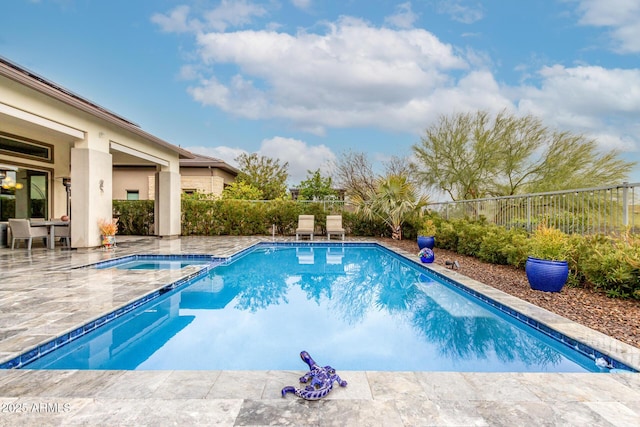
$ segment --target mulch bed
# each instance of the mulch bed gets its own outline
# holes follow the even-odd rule
[[[531,290],[528,283],[525,272],[510,266],[495,265],[482,262],[472,257],[463,256],[451,251],[435,248],[435,264],[444,265],[447,260],[457,260],[460,265],[458,272],[464,275],[543,308],[631,345],[640,348],[640,300],[625,300],[609,298],[604,294],[588,289],[570,287],[566,286],[558,293],[551,293]],[[391,239],[383,239],[386,244],[398,247],[417,256],[418,248],[416,242],[409,240],[395,241]]]

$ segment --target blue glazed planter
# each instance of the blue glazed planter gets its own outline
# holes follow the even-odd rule
[[[568,263],[565,261],[553,261],[540,259],[532,257],[528,257],[525,267],[526,274],[531,288],[537,290],[548,292],[560,292],[568,278]]]
[[[422,249],[426,247],[426,248],[433,249],[435,245],[435,240],[434,236],[418,236],[417,238],[417,242],[419,249]]]

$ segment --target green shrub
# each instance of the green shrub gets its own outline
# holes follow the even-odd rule
[[[507,264],[524,269],[529,253],[528,249],[529,237],[527,232],[523,230],[512,229],[511,239],[509,243],[506,244],[503,250],[507,258]]]
[[[438,233],[435,237],[436,241],[436,247],[452,251],[456,251],[458,246],[458,225],[462,223],[465,220],[455,220],[451,221],[446,221],[441,223],[438,229]]]
[[[128,201],[114,200],[112,207],[114,217],[118,218],[118,233],[125,235],[152,235],[154,232],[153,228],[154,220],[154,200],[146,200]]]
[[[567,261],[570,257],[571,248],[569,244],[569,236],[560,230],[542,225],[540,226],[531,234],[529,242],[529,255],[536,258],[540,259],[556,261]]]
[[[299,215],[303,213],[303,205],[290,200],[274,200],[267,203],[265,207],[265,213],[267,224],[270,224],[269,232],[272,232],[272,228],[275,224],[275,233],[281,235],[289,235],[294,234],[296,229]]]
[[[362,215],[346,211],[342,212],[343,218],[343,226],[347,233],[355,236],[374,237],[384,236],[385,237],[390,237],[390,228],[381,220],[369,220],[365,218]]]
[[[511,264],[512,260],[519,258],[523,256],[518,249],[521,249],[513,243],[516,242],[522,242],[526,240],[527,233],[523,230],[513,229],[508,230],[502,227],[494,225],[487,225],[484,230],[484,234],[482,238],[480,247],[477,254],[478,258],[486,262],[503,265]],[[526,261],[526,254],[523,259]]]
[[[602,236],[588,237],[589,246],[585,245],[584,251],[579,259],[579,269],[586,282],[605,292],[611,297],[630,298],[640,299],[640,236],[628,236],[618,239]]]
[[[486,231],[487,226],[484,222],[469,221],[462,222],[458,225],[459,229],[457,231],[458,235],[457,252],[464,255],[477,256],[478,253],[482,245],[482,240]]]

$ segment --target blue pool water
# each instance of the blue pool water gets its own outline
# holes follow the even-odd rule
[[[31,369],[111,369],[142,370],[165,369],[188,370],[299,370],[304,368],[297,354],[306,349],[320,364],[330,364],[340,370],[425,371],[563,372],[600,371],[592,359],[453,287],[441,282],[435,274],[378,246],[310,246],[287,246],[259,247],[227,264],[218,266],[191,283],[167,293],[25,366]]]

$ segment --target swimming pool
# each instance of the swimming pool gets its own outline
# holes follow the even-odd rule
[[[468,296],[464,291],[441,281],[442,277],[376,245],[260,245],[239,255],[180,288],[160,295],[136,310],[106,324],[26,366],[35,369],[299,369],[298,353],[303,349],[340,370],[376,370],[525,371],[548,372],[599,371],[592,358],[571,349],[563,343],[525,325],[510,314]]]

